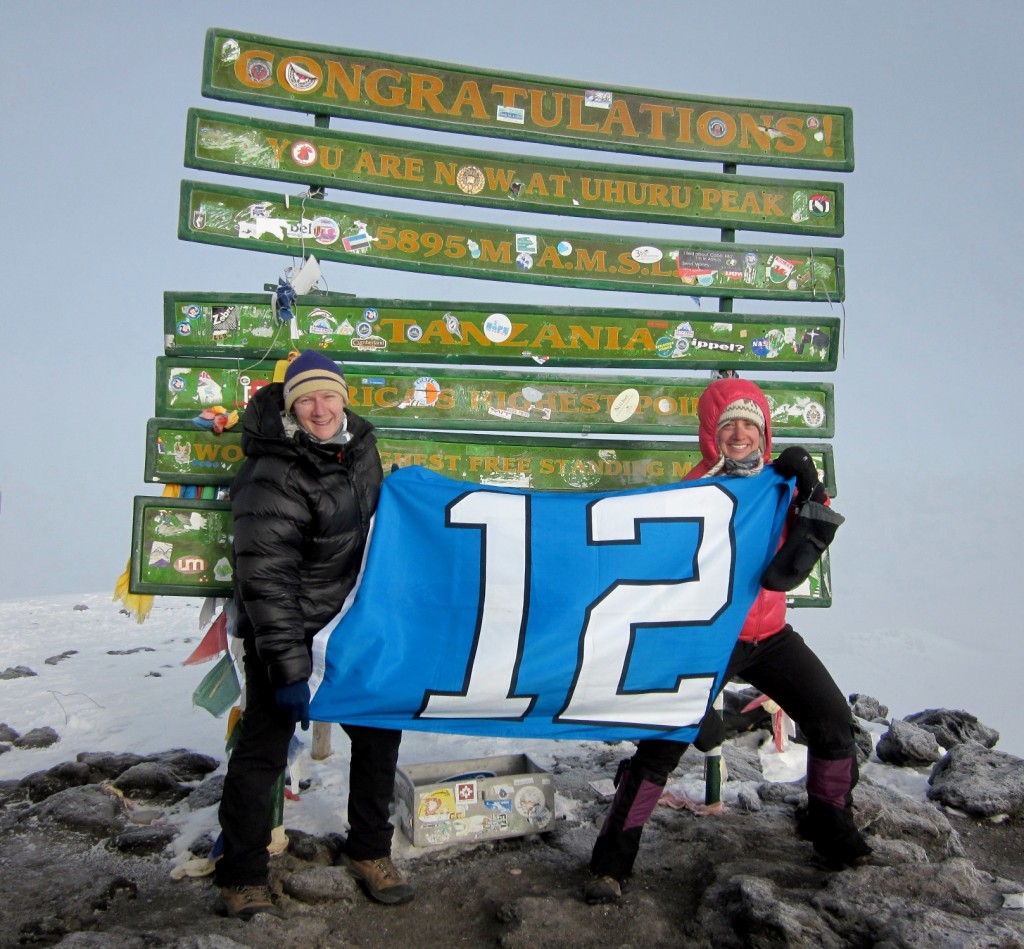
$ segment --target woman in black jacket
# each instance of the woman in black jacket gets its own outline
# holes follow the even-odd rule
[[[231,753],[219,812],[224,851],[216,866],[216,880],[221,889],[221,913],[244,918],[274,910],[268,885],[268,845],[271,840],[271,799],[273,785],[286,767],[288,748],[296,723],[308,730],[312,639],[339,610],[357,578],[383,475],[372,424],[348,410],[348,386],[336,363],[312,349],[292,360],[282,382],[264,387],[253,396],[244,414],[242,446],[247,458],[231,486],[237,611],[236,635],[243,639],[246,697],[237,745]],[[390,860],[392,832],[389,813],[401,732],[345,724],[352,745],[348,809],[349,831],[342,859],[374,899],[387,904],[407,903],[415,895]]]

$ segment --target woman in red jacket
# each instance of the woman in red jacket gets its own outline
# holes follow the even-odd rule
[[[744,623],[723,680],[738,676],[776,701],[799,726],[807,740],[807,779],[808,807],[800,826],[826,864],[838,870],[871,852],[852,820],[852,790],[858,778],[852,714],[847,701],[822,663],[786,621],[786,594],[804,579],[843,519],[827,507],[827,497],[808,452],[795,446],[786,450],[775,462],[775,472],[797,480],[787,537],[762,579],[762,587]],[[615,797],[594,847],[584,896],[591,903],[615,902],[621,897],[621,882],[630,874],[639,849],[642,831],[688,744],[660,739],[639,740],[635,756],[620,763]],[[770,411],[762,391],[749,381],[731,378],[712,381],[698,402],[699,440],[703,460],[687,475],[687,480],[716,476],[757,476],[771,457]]]

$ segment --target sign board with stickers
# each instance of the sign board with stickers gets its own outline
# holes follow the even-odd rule
[[[190,596],[230,596],[233,588],[232,516],[229,501],[137,496],[134,500],[134,509],[129,581],[131,592],[140,594]],[[787,603],[793,607],[827,608],[833,602],[827,552],[803,586],[787,595]]]
[[[604,438],[578,439],[524,434],[516,436],[377,429],[376,436],[385,477],[395,465],[401,468],[418,465],[453,479],[471,483],[542,490],[612,490],[679,482],[700,459],[699,448],[693,440],[650,442]],[[148,482],[228,486],[243,461],[240,426],[218,434],[197,428],[188,420],[157,418],[147,424],[145,477]],[[831,445],[806,443],[831,497],[836,496]],[[777,443],[777,452],[787,446]]]
[[[135,593],[213,596],[229,596],[233,586],[232,520],[229,502],[170,498],[136,497],[134,504],[130,588]]]
[[[483,431],[663,435],[692,435],[697,433],[696,405],[709,380],[663,376],[582,375],[458,369],[429,366],[395,367],[384,364],[367,372],[348,369],[349,407],[380,428],[439,428]],[[242,411],[255,390],[273,378],[274,362],[158,357],[156,416],[174,418],[193,418],[212,405]],[[772,431],[776,437],[827,438],[834,434],[833,385],[826,382],[766,382],[761,385],[772,412]]]
[[[843,184],[703,173],[666,168],[613,165],[481,151],[366,136],[192,109],[187,121],[185,166],[202,170],[412,199],[443,201],[497,209],[654,222],[837,237],[844,233]]]
[[[664,237],[630,237],[442,219],[303,198],[292,201],[281,195],[199,182],[182,181],[178,233],[180,239],[299,257],[314,254],[318,259],[444,275],[599,289],[695,296],[838,302],[845,297],[843,251],[839,248],[686,242]]]
[[[837,366],[839,343],[839,319],[834,317],[813,318],[762,314],[718,314],[695,311],[657,311],[370,299],[334,294],[300,296],[292,309],[293,319],[285,324],[275,314],[270,295],[169,292],[164,295],[165,352],[169,355],[284,359],[293,350],[318,349],[339,361],[419,361],[494,364],[517,368],[533,364],[564,367],[722,369],[833,371]]]
[[[206,36],[202,88],[204,97],[308,113],[569,146],[706,161],[850,171],[854,168],[852,114],[849,108],[752,100],[718,99],[505,72],[308,43],[295,42],[223,29],[211,29]]]

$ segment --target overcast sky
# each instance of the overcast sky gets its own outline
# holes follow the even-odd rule
[[[252,292],[278,280],[289,257],[179,242],[176,237],[179,181],[205,177],[182,166],[186,109],[199,106],[303,123],[304,116],[204,100],[200,93],[204,32],[214,26],[296,40],[575,80],[588,87],[629,86],[684,94],[838,105],[854,109],[856,169],[851,174],[801,172],[802,177],[843,180],[846,190],[846,237],[847,297],[844,309],[805,303],[788,310],[844,317],[844,347],[836,384],[836,506],[849,518],[833,548],[834,608],[799,612],[792,619],[840,669],[843,690],[884,691],[891,679],[919,692],[912,702],[958,706],[964,678],[985,682],[992,707],[1005,713],[1015,703],[1021,652],[1019,574],[1022,517],[1014,496],[1024,457],[1024,429],[1019,419],[1022,328],[1016,288],[1024,255],[1019,232],[1022,68],[1019,51],[1024,5],[1006,2],[712,3],[521,0],[502,5],[446,0],[370,4],[231,2],[124,3],[40,1],[5,5],[2,52],[4,314],[0,321],[0,392],[7,407],[0,430],[0,598],[111,590],[129,554],[133,495],[158,493],[143,482],[145,424],[153,414],[154,362],[162,352],[162,295],[165,290]],[[687,309],[693,300],[444,278],[325,262],[328,289],[366,296]],[[952,673],[933,667],[928,656],[935,636],[963,651],[963,664]],[[887,639],[900,647],[897,667],[876,649]],[[226,183],[284,192],[289,186],[236,179]],[[736,312],[766,312],[764,302],[746,301]],[[651,227],[621,224],[622,233],[650,233]],[[771,243],[775,237],[742,232],[741,239]],[[619,159],[575,150],[573,158]],[[690,163],[689,170],[720,171],[715,165]]]

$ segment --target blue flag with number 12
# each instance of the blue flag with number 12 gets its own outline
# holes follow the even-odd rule
[[[721,682],[730,653],[757,592],[760,576],[775,551],[792,490],[770,467],[756,477],[714,478],[667,486],[602,493],[563,493],[468,485],[416,466],[392,472],[384,481],[359,582],[337,617],[314,638],[312,719],[392,728],[493,736],[612,741],[654,737],[691,741]]]

